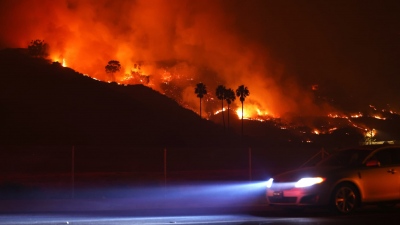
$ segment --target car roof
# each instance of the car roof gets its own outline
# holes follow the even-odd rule
[[[400,145],[393,145],[384,144],[380,145],[366,145],[360,146],[350,147],[339,149],[339,151],[354,150],[362,150],[373,151],[378,149],[395,148],[400,148]]]
[[[349,147],[336,150],[339,151],[349,151],[353,150],[368,151],[372,151],[378,148],[369,147],[365,146],[358,146],[356,147]]]

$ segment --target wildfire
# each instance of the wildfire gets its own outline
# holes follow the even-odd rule
[[[249,112],[247,110],[243,110],[243,115],[242,113],[242,109],[240,108],[239,107],[236,111],[237,114],[239,118],[248,119],[249,117]]]
[[[376,119],[382,120],[386,120],[387,119],[378,115],[377,115],[372,116]]]
[[[171,82],[172,78],[172,77],[171,73],[165,70],[164,71],[162,74],[162,80],[164,83],[168,83]]]
[[[67,67],[67,64],[65,58],[62,58],[61,60],[57,58],[52,60],[54,61],[52,62],[55,62],[60,63],[63,67]]]
[[[189,83],[193,82],[195,78],[191,77],[191,73],[185,74],[186,70],[182,71],[176,68],[170,69],[164,68],[153,70],[152,78],[144,72],[147,68],[144,66],[138,67],[135,63],[135,66],[122,73],[116,80],[111,80],[107,79],[102,81],[110,83],[115,82],[120,85],[124,85],[140,83],[150,86],[154,84],[157,80],[165,84],[172,89],[163,91],[164,94],[169,93],[168,96],[175,98],[180,94],[176,92],[180,88],[170,85],[171,82],[180,84],[184,82]],[[248,101],[246,100],[243,106],[243,119],[248,120],[256,120],[262,122],[269,118],[274,117],[269,111],[265,110],[259,102]],[[369,130],[369,129],[356,124],[350,119],[358,119],[365,116],[362,112],[350,114],[347,115],[343,113],[331,113],[326,116],[335,119],[344,119],[348,121],[348,124],[361,130],[365,131],[366,138],[367,137],[373,138],[376,134],[376,130]],[[338,127],[330,126],[326,127],[314,128],[310,133],[317,135],[334,132]],[[232,109],[237,115],[240,120],[242,117],[242,109],[240,101],[231,105]],[[209,93],[204,101],[211,103],[220,102]],[[63,67],[67,67],[66,58],[55,58],[52,61],[59,62]],[[181,101],[180,104],[185,107],[193,110],[196,108],[184,101]],[[369,117],[381,120],[386,120],[386,118],[376,114]],[[227,107],[225,107],[214,112],[214,115],[227,111]],[[83,74],[101,82],[102,80],[87,74]],[[288,129],[287,124],[283,124],[279,129]],[[371,105],[369,106],[375,111],[378,109]],[[393,114],[396,112],[388,111],[389,113]],[[385,109],[381,111],[385,114]],[[306,142],[310,143],[312,141],[308,140]]]
[[[332,113],[328,114],[328,117],[335,118],[339,118],[348,119],[349,117],[345,115],[340,115],[336,113]]]
[[[330,129],[329,130],[330,134],[331,133],[336,130],[337,130],[337,127],[335,127]]]
[[[245,104],[243,110],[243,119],[250,119],[254,120],[265,121],[266,117],[268,117],[271,115],[266,111],[261,109],[257,106],[255,105],[243,103]],[[236,114],[237,114],[239,118],[242,118],[242,108],[240,107],[239,106],[236,110]]]
[[[218,110],[213,114],[216,115],[227,110],[227,108],[223,108],[222,110]]]
[[[373,114],[365,115],[363,113],[359,112],[360,113],[352,114],[349,116],[342,114],[341,115],[336,113],[332,113],[328,114],[328,117],[333,118],[338,118],[347,119],[351,122],[350,118],[354,119],[361,118],[365,116],[373,117],[374,118],[380,120],[386,120],[387,118],[382,116],[382,115],[377,114]],[[391,110],[387,110],[383,109],[384,110],[380,110],[384,113],[387,112],[393,115],[398,115],[397,113]],[[369,107],[375,111],[377,111],[377,110],[374,106],[370,105]]]
[[[221,84],[234,90],[242,84],[250,88],[252,104],[246,98],[244,119],[257,119],[289,113],[295,114],[309,108],[317,108],[313,101],[310,88],[298,85],[291,79],[279,79],[284,76],[295,77],[283,70],[282,62],[276,62],[266,49],[261,46],[265,43],[244,39],[241,33],[236,33],[237,29],[232,29],[231,11],[226,9],[220,1],[187,1],[183,4],[179,1],[168,2],[149,0],[139,0],[137,1],[107,1],[107,5],[100,1],[73,1],[63,5],[63,1],[46,1],[42,4],[38,4],[33,1],[9,1],[8,6],[12,11],[7,18],[6,29],[10,42],[10,47],[26,47],[26,43],[33,39],[43,39],[49,47],[49,58],[97,80],[108,82],[115,82],[125,85],[143,84],[174,99],[185,107],[198,111],[199,107],[196,97],[190,96],[196,83],[200,81],[207,85],[209,93],[214,93],[217,86]],[[112,75],[106,73],[104,68],[109,60],[119,60],[122,70]],[[213,115],[217,104],[210,106],[204,105],[205,115]],[[240,105],[237,99],[232,108],[241,118]],[[317,90],[319,85],[313,85],[313,91]],[[23,36],[19,29],[24,30]]]
[[[351,118],[359,118],[363,116],[363,114],[361,113],[357,113],[359,114],[355,114],[351,115]]]
[[[206,115],[217,114],[226,110],[218,108],[220,102],[214,98],[215,87],[221,84],[234,90],[241,84],[248,86],[251,93],[244,103],[243,116],[241,103],[238,99],[229,107],[241,118],[261,121],[287,114],[295,115],[304,113],[305,109],[320,109],[311,96],[318,94],[320,88],[318,84],[306,87],[297,86],[291,79],[286,83],[281,77],[293,75],[284,70],[281,63],[274,64],[268,53],[256,43],[244,39],[241,34],[236,34],[230,25],[230,14],[216,1],[188,1],[184,4],[178,1],[172,1],[167,3],[148,0],[137,0],[118,4],[115,0],[103,5],[100,1],[74,1],[70,4],[60,4],[60,1],[46,1],[45,7],[33,1],[9,1],[14,15],[8,18],[6,30],[18,46],[12,47],[26,47],[26,39],[43,38],[49,45],[49,55],[51,60],[59,63],[64,67],[68,66],[98,81],[124,85],[143,84],[175,100],[182,106],[197,112],[199,108],[198,100],[193,93],[196,83],[200,81],[207,85],[208,93],[203,102],[202,109]],[[327,116],[334,119],[346,119],[351,126],[363,129],[352,121],[367,116],[359,112],[354,114],[332,113]],[[104,68],[108,61],[113,59],[118,60],[122,67],[121,71],[111,75],[106,73]],[[339,124],[330,124],[308,132],[320,134],[334,131]],[[385,121],[385,112],[381,115],[367,115]],[[291,125],[283,124],[280,129],[291,129]],[[325,109],[312,114],[326,115]],[[20,28],[25,30],[24,35],[20,35]],[[376,110],[376,106],[370,105],[371,109]],[[17,2],[14,6],[11,2]]]
[[[372,138],[376,136],[377,132],[375,129],[369,129],[371,130],[365,129],[365,137]]]

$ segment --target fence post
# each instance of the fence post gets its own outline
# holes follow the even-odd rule
[[[74,167],[75,161],[74,163],[75,149],[73,145],[72,148],[71,163],[71,182],[72,188],[71,192],[73,200],[74,198],[74,179],[75,181],[74,176],[75,176],[74,171],[74,169],[75,165]]]
[[[167,180],[167,150],[168,149],[164,148],[164,186],[166,186]]]
[[[251,149],[249,146],[248,152],[249,168],[249,172],[248,170],[249,176],[249,181],[253,180],[252,179],[252,156]]]

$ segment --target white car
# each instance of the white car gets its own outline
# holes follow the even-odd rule
[[[374,149],[355,148],[340,150],[320,162],[315,166],[294,170],[277,175],[268,180],[266,194],[267,201],[271,206],[294,207],[325,206],[329,206],[340,213],[345,214],[350,213],[363,204],[379,204],[387,206],[392,206],[400,201],[400,146],[390,146]]]

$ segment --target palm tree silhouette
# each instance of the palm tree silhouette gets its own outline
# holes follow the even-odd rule
[[[242,138],[243,136],[243,108],[244,102],[246,97],[249,96],[250,92],[249,92],[248,88],[243,85],[241,85],[237,88],[236,92],[236,96],[239,97],[240,100],[242,104],[242,119],[241,117],[242,123],[242,128],[241,130],[242,134]]]
[[[224,129],[225,131],[225,125],[223,107],[223,103],[225,99],[225,94],[226,90],[225,86],[221,85],[219,85],[216,90],[216,95],[219,100],[221,100],[222,106],[221,111],[223,123]]]
[[[203,95],[207,94],[206,86],[201,82],[197,84],[195,90],[195,94],[197,94],[197,96],[200,100],[200,118],[201,116],[201,99],[205,96]]]
[[[228,129],[229,127],[229,119],[230,109],[230,105],[236,98],[234,91],[230,88],[229,89],[225,89],[225,95],[224,93],[225,99],[227,102],[228,108],[227,113],[228,111]]]

